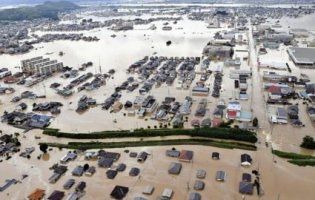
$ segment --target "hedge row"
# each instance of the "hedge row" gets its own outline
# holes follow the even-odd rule
[[[257,143],[257,138],[255,133],[250,131],[232,128],[208,128],[186,129],[139,129],[132,131],[123,130],[115,131],[106,131],[86,133],[72,133],[62,132],[57,129],[52,129],[48,128],[43,130],[43,134],[62,138],[83,139],[100,139],[113,138],[136,137],[142,137],[171,136],[182,135],[194,137],[200,137],[222,139],[227,139],[239,141],[243,141],[253,143]]]
[[[288,162],[289,162],[296,165],[301,166],[315,166],[315,159],[295,159],[291,160],[288,160]]]
[[[285,152],[277,150],[272,150],[272,153],[282,158],[290,159],[288,161],[288,162],[295,165],[302,166],[315,166],[315,157],[311,155],[306,155],[289,152]]]
[[[300,154],[289,152],[285,152],[277,150],[272,150],[272,153],[282,158],[291,159],[315,159],[315,157],[310,155],[306,155]]]
[[[120,142],[106,142],[108,143],[100,142],[69,142],[68,144],[52,143],[45,143],[49,146],[52,147],[72,149],[79,149],[84,150],[91,149],[114,148],[139,147],[142,146],[157,146],[180,145],[197,145],[212,146],[222,148],[232,149],[236,148],[239,149],[252,150],[256,150],[256,146],[251,144],[247,144],[234,142],[216,141],[211,140],[207,139],[180,139],[178,140],[162,140],[142,141]]]

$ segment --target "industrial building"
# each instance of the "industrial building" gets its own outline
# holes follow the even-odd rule
[[[315,48],[306,48],[296,47],[292,47],[288,49],[288,53],[290,57],[296,65],[304,65],[315,66]]]
[[[211,44],[209,45],[207,45],[203,50],[203,55],[208,57],[212,59],[215,59],[222,60],[231,58],[233,55],[233,48],[230,46],[215,46]]]

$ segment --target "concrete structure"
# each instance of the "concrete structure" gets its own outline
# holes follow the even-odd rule
[[[291,47],[290,49],[289,47],[288,53],[291,59],[292,59],[295,64],[300,65],[307,65],[314,66],[315,64],[315,48],[305,48],[295,47]]]
[[[43,75],[50,74],[60,71],[63,67],[63,63],[56,60],[51,60],[48,58],[44,58],[41,56],[39,57],[35,57],[30,59],[22,60],[21,62],[21,66],[22,70],[24,73],[35,74],[39,74]]]
[[[211,44],[209,45],[207,45],[203,50],[203,55],[213,59],[219,59],[219,60],[223,59],[227,59],[232,57],[233,53],[233,48],[229,46],[215,46]]]

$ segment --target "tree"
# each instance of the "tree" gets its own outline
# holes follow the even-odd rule
[[[86,171],[89,169],[89,164],[86,164],[83,166],[83,170]]]
[[[304,137],[302,142],[300,146],[304,148],[311,149],[315,149],[315,142],[313,137],[307,135],[307,136]]]
[[[254,118],[252,123],[254,127],[258,127],[258,119],[256,117]]]
[[[47,152],[48,146],[46,143],[40,144],[40,147],[39,147],[42,152],[45,153]]]

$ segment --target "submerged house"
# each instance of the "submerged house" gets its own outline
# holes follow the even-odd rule
[[[129,191],[129,188],[128,187],[116,185],[112,191],[110,195],[112,198],[117,199],[122,199],[126,196]]]
[[[189,115],[191,113],[191,109],[190,109],[192,105],[192,99],[190,97],[186,97],[184,101],[180,107],[179,109],[179,113],[183,115]]]
[[[73,152],[69,152],[64,156],[60,159],[61,164],[62,163],[67,163],[67,162],[75,160],[77,158],[77,154]]]
[[[241,106],[239,102],[235,101],[231,102],[229,102],[227,108],[226,118],[229,119],[233,119],[231,120],[239,118],[241,109]]]
[[[173,195],[173,190],[168,188],[167,188],[163,190],[161,197],[164,199],[171,199]]]
[[[179,159],[179,161],[187,162],[191,162],[193,158],[193,151],[186,150],[182,150],[180,153],[180,155],[178,159]]]
[[[144,162],[147,158],[149,154],[146,152],[143,151],[139,153],[137,157],[137,161],[140,162]]]
[[[201,195],[199,193],[193,192],[189,194],[189,200],[201,200]]]
[[[84,167],[79,165],[80,166],[78,166],[75,168],[74,169],[72,172],[72,175],[75,176],[82,176],[84,171]]]
[[[223,171],[217,171],[216,174],[216,180],[219,181],[225,181],[225,179],[226,173]]]
[[[307,110],[307,112],[310,118],[314,123],[315,119],[315,107],[308,107]]]
[[[183,127],[184,121],[183,115],[181,114],[176,114],[172,121],[172,124],[174,128],[178,128]]]
[[[253,117],[252,114],[252,112],[248,111],[243,111],[243,109],[240,113],[240,114],[237,120],[241,122],[251,122]]]
[[[286,110],[283,108],[277,108],[276,115],[277,113],[277,123],[284,123],[284,124],[288,123],[288,116]]]
[[[245,181],[243,181],[239,183],[239,192],[242,194],[249,194],[249,195],[253,194],[254,185],[252,183]]]
[[[114,161],[114,159],[112,158],[101,157],[98,161],[98,166],[100,167],[107,168],[111,167]]]
[[[182,164],[181,163],[177,163],[173,162],[170,164],[169,170],[168,168],[168,173],[170,174],[177,175],[179,174],[182,168]]]
[[[45,195],[45,190],[43,190],[38,188],[36,189],[29,195],[28,194],[28,198],[27,196],[28,200],[39,200],[43,199],[43,198]]]
[[[268,95],[269,99],[278,100],[282,98],[281,89],[281,88],[275,85],[271,85],[273,86],[269,87],[268,91]]]
[[[233,48],[231,46],[215,45],[210,44],[205,47],[204,47],[203,51],[203,55],[208,57],[212,59],[219,59],[217,60],[227,59],[231,58],[233,55]]]
[[[114,160],[115,161],[117,161],[120,157],[120,153],[112,152],[101,150],[99,150],[98,155],[99,159],[104,158],[110,158]]]
[[[171,157],[179,157],[180,153],[180,151],[174,150],[166,150],[166,156]]]
[[[204,182],[200,180],[196,180],[194,183],[194,190],[203,190],[205,186],[205,183]]]
[[[153,186],[149,185],[147,186],[146,186],[142,192],[143,194],[150,195],[153,193],[155,188]]]
[[[252,163],[252,159],[250,155],[248,154],[242,154],[241,157],[241,165],[244,166],[250,166]]]
[[[29,127],[30,126],[36,128],[42,128],[47,127],[50,123],[52,117],[44,115],[34,114],[33,114],[30,119]]]
[[[10,186],[17,183],[17,180],[16,179],[12,179],[10,180],[6,180],[4,185],[2,186],[0,186],[0,192],[2,192],[9,188]]]
[[[62,200],[64,198],[65,194],[65,192],[56,190],[54,191],[53,191],[47,199],[50,200]]]
[[[58,166],[54,166],[53,170],[53,174],[50,176],[48,180],[49,180],[49,183],[56,183],[61,177],[61,176],[65,174],[68,169],[67,166],[61,165],[56,165]]]

